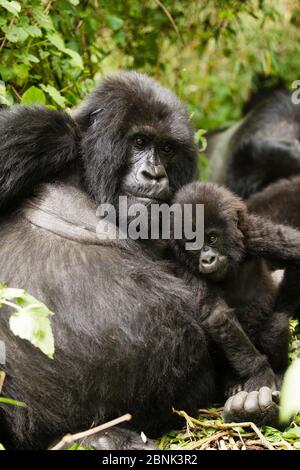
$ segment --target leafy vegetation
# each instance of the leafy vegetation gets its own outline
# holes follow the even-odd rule
[[[300,78],[300,9],[298,0],[246,0],[242,2],[235,0],[83,0],[0,0],[0,102],[7,104],[20,103],[28,105],[36,103],[60,109],[75,107],[105,74],[124,69],[135,69],[150,74],[175,91],[187,104],[193,122],[198,130],[196,140],[205,148],[204,130],[229,125],[241,116],[243,104],[257,85],[257,76],[270,83],[282,80],[289,88],[293,81]],[[268,448],[268,441],[275,448],[300,448],[300,433],[297,419],[284,433],[268,428],[262,430],[262,437],[252,430],[222,427],[220,410],[214,409],[201,412],[200,422],[191,421],[186,415],[186,429],[163,437],[160,444],[164,448]],[[10,326],[13,332],[41,349],[49,357],[53,357],[54,343],[49,319],[52,314],[48,309],[23,291],[0,286],[0,303],[15,308],[10,320]],[[300,357],[300,332],[297,322],[292,322],[291,360]],[[202,153],[200,159],[201,179],[207,174],[207,161]]]
[[[93,88],[94,84],[105,74],[122,69],[132,68],[149,73],[174,90],[189,106],[194,123],[201,128],[211,128],[228,124],[240,116],[243,103],[253,87],[257,75],[282,78],[290,87],[291,82],[299,77],[300,61],[300,25],[299,5],[297,0],[251,0],[240,2],[233,0],[162,0],[43,0],[28,0],[16,1],[0,0],[0,73],[2,82],[0,92],[3,102],[41,103],[60,108],[72,107]]]

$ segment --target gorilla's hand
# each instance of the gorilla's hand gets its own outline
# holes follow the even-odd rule
[[[261,370],[252,375],[247,379],[243,381],[239,381],[237,380],[233,383],[229,384],[225,392],[225,397],[230,397],[242,391],[250,392],[259,390],[263,387],[267,387],[273,391],[277,390],[276,381],[276,377],[273,371],[269,365]]]
[[[258,391],[252,391],[250,392],[242,391],[231,397],[227,400],[225,404],[223,417],[225,422],[254,422],[257,426],[269,425],[267,426],[278,427],[279,425],[279,407],[276,402],[277,394],[272,394],[272,390],[268,387],[263,387]]]

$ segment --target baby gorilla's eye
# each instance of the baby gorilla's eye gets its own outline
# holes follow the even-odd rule
[[[141,136],[137,136],[135,139],[135,141],[136,145],[140,147],[144,147],[146,143],[145,138]]]
[[[213,245],[217,243],[218,239],[218,238],[217,234],[209,234],[208,239],[208,243],[211,245]]]

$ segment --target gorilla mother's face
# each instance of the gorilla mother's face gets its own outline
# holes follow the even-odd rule
[[[136,199],[142,200],[146,203],[167,201],[170,197],[171,191],[168,173],[174,159],[178,158],[180,154],[180,149],[178,143],[168,135],[160,135],[155,127],[149,126],[141,126],[133,129],[128,138],[128,156],[128,169],[123,179],[122,190],[125,194]]]

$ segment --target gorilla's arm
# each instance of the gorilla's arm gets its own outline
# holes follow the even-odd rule
[[[218,344],[237,375],[237,379],[240,383],[234,383],[235,388],[241,385],[243,390],[251,391],[260,389],[263,386],[267,386],[272,389],[276,389],[275,375],[270,366],[267,357],[259,352],[250,340],[236,319],[233,310],[228,307],[225,302],[219,299],[208,318],[204,321],[203,325],[208,334],[216,344]]]
[[[5,211],[13,204],[29,194],[37,184],[50,179],[74,160],[78,152],[79,131],[76,124],[72,118],[63,112],[51,110],[41,106],[22,107],[17,105],[10,108],[0,109],[0,211]]]
[[[300,231],[285,225],[277,224],[272,223],[270,220],[254,215],[249,215],[241,228],[245,236],[245,244],[247,253],[263,257],[271,261],[280,267],[284,267],[287,265],[300,262]]]

